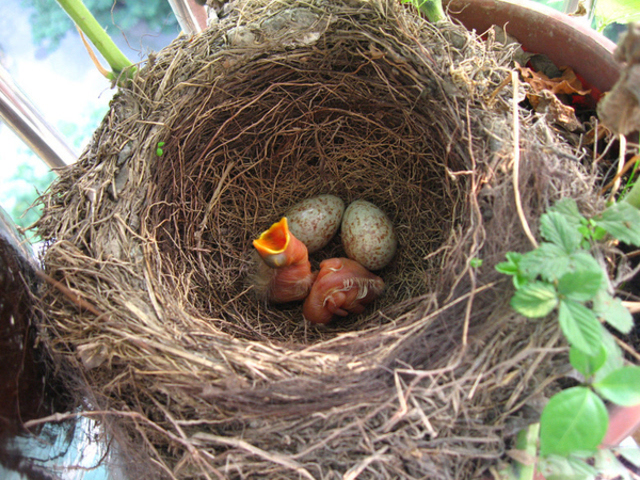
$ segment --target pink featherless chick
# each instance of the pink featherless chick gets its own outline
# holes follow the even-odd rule
[[[283,217],[280,221],[275,223],[252,243],[262,260],[258,266],[258,271],[252,280],[255,285],[271,302],[282,303],[302,300],[307,296],[316,277],[316,273],[311,271],[307,247],[289,231],[287,218]]]
[[[358,262],[345,258],[333,258],[325,260],[320,263],[320,271],[303,306],[303,315],[310,323],[326,324],[336,315],[345,317],[350,313],[358,314],[363,312],[366,304],[370,303],[380,295],[384,288],[384,282],[381,278],[370,272]]]

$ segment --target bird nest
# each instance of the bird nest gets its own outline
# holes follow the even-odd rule
[[[194,37],[181,36],[150,60],[114,98],[110,110],[78,163],[67,169],[43,197],[44,213],[37,230],[47,243],[43,259],[49,281],[40,296],[47,316],[40,334],[79,399],[105,421],[125,452],[140,456],[135,462],[168,478],[460,478],[478,474],[499,460],[516,430],[536,416],[536,401],[553,387],[560,336],[553,320],[524,320],[509,309],[511,285],[493,270],[506,251],[531,249],[521,224],[527,218],[535,232],[537,217],[554,200],[570,195],[587,211],[594,208],[593,176],[582,167],[578,156],[541,119],[513,105],[523,93],[510,82],[513,49],[447,22],[433,26],[397,1],[262,1],[235,4],[214,26]],[[386,281],[385,293],[364,312],[319,328],[303,321],[300,304],[273,305],[256,295],[249,279],[255,271],[251,241],[298,201],[323,193],[373,202],[391,218],[398,236],[398,252],[390,265],[377,273]],[[314,267],[325,258],[345,255],[338,237],[310,258]],[[516,209],[512,170],[519,165],[521,214]]]

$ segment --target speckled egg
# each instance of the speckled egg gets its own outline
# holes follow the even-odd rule
[[[289,228],[293,235],[305,244],[310,254],[319,250],[327,245],[337,232],[345,209],[344,202],[338,197],[328,194],[324,194],[301,201],[285,213],[288,220]]]
[[[388,265],[396,252],[397,244],[397,238],[392,223],[387,215],[372,203],[362,200],[357,200],[350,204],[344,213],[341,226],[343,246],[348,257],[360,263],[369,270],[378,270]]]

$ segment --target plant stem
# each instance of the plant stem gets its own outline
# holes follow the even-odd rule
[[[419,9],[427,18],[430,22],[435,23],[445,20],[447,18],[442,5],[442,0],[418,0]]]
[[[520,431],[517,436],[516,445],[516,449],[522,451],[530,458],[533,463],[527,465],[517,462],[519,466],[519,470],[517,478],[520,480],[531,480],[534,478],[535,468],[535,461],[537,450],[537,442],[539,437],[540,423],[535,423]]]
[[[133,74],[132,62],[126,57],[109,36],[82,2],[82,0],[57,0],[60,5],[71,18],[82,32],[85,34],[110,65],[114,78],[119,76],[122,72],[129,68],[129,77]]]

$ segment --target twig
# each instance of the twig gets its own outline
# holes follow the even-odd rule
[[[490,105],[492,105],[500,91],[505,87],[512,81],[511,76],[507,76],[495,89],[490,95],[487,102]]]
[[[613,338],[620,347],[635,358],[638,361],[640,361],[640,354],[637,352],[625,342],[614,336]]]
[[[629,311],[632,314],[640,312],[640,302],[622,301],[622,305],[626,307]]]
[[[79,307],[84,308],[98,317],[102,316],[104,314],[93,305],[82,298],[60,282],[54,279],[40,270],[36,270],[35,272],[37,276],[57,289],[68,299]]]
[[[514,145],[513,158],[514,162],[513,171],[513,181],[516,209],[525,233],[534,248],[538,248],[538,244],[532,233],[522,207],[519,186],[520,147],[519,128],[519,120],[517,94],[518,90],[518,75],[516,71],[512,71],[511,76],[513,87],[512,105],[513,125],[513,141]]]
[[[623,175],[639,161],[640,161],[640,155],[635,155],[625,163],[622,169],[619,170],[611,181],[600,190],[600,195],[604,195],[608,189],[612,187],[620,178]]]
[[[616,278],[614,282],[612,282],[615,289],[616,288],[617,288],[622,284],[630,280],[636,276],[640,271],[640,264],[637,264],[632,270],[627,272],[623,275],[620,277]]]
[[[469,269],[469,275],[471,283],[470,289],[469,296],[465,309],[465,317],[463,327],[462,342],[462,346],[466,348],[468,341],[468,334],[471,316],[474,297],[475,297],[476,287],[476,280],[475,273],[473,269]]]
[[[106,78],[112,80],[114,77],[113,73],[103,67],[94,52],[81,29],[76,25],[76,28],[85,47],[92,61],[99,72],[101,74]]]
[[[610,199],[613,200],[620,186],[620,179],[624,166],[624,159],[626,152],[626,137],[623,135],[619,135],[619,142],[620,144],[619,149],[618,168],[610,195]]]
[[[384,453],[388,450],[389,446],[384,446],[371,455],[369,456],[349,469],[343,476],[343,480],[354,480],[372,463],[379,460],[384,457]]]
[[[265,451],[243,440],[235,438],[221,436],[199,432],[192,437],[197,443],[214,443],[242,449],[252,454],[269,461],[280,465],[295,471],[304,477],[311,480],[315,480],[313,476],[299,463],[283,455]]]

